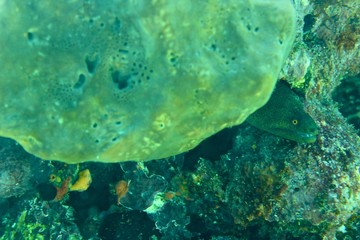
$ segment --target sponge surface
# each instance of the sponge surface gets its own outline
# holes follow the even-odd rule
[[[266,1],[252,0],[185,0],[129,1],[117,0],[69,1],[1,0],[0,5],[0,135],[15,139],[29,152],[44,159],[57,160],[69,163],[89,161],[116,162],[131,160],[140,161],[162,158],[189,150],[211,135],[225,128],[242,123],[250,114],[265,104],[272,92],[280,69],[294,38],[294,11],[289,0]]]

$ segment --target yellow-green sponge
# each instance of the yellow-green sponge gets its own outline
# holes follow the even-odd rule
[[[261,0],[144,0],[133,1],[115,0],[69,1],[1,0],[0,8],[0,135],[15,139],[29,152],[44,159],[57,160],[69,163],[75,163],[88,161],[117,162],[130,160],[141,161],[162,158],[189,150],[206,138],[224,128],[242,123],[250,114],[265,104],[272,92],[280,69],[294,38],[294,11],[290,0],[265,1]]]

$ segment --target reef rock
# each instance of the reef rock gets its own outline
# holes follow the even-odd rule
[[[283,62],[291,46],[294,36],[294,11],[291,2],[287,0],[268,1],[254,0],[212,0],[206,1],[194,0],[123,1],[117,0],[95,1],[39,1],[1,0],[0,5],[0,49],[0,135],[15,139],[29,152],[44,159],[58,160],[69,163],[89,161],[114,162],[130,160],[140,161],[167,157],[191,149],[204,139],[224,128],[242,123],[250,114],[265,104],[271,94]]]

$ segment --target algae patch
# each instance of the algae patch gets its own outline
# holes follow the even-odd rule
[[[29,152],[44,159],[58,160],[69,163],[89,161],[114,162],[132,160],[140,161],[168,157],[191,149],[204,139],[224,128],[242,123],[250,114],[266,103],[276,82],[280,69],[294,38],[294,12],[291,2],[287,0],[271,1],[189,1],[119,1],[87,1],[45,2],[16,0],[3,2],[0,17],[1,30],[0,45],[2,51],[0,58],[0,136],[14,138]]]

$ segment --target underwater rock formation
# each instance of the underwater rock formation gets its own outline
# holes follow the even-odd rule
[[[154,1],[150,4],[146,1],[89,1],[43,2],[28,0],[26,4],[22,1],[3,1],[0,14],[1,37],[0,78],[0,135],[15,139],[29,152],[44,159],[57,160],[69,163],[89,161],[114,162],[130,160],[142,161],[167,157],[189,150],[211,135],[225,128],[242,123],[246,117],[266,103],[271,94],[280,70],[293,42],[295,16],[291,2],[287,0],[269,1],[250,0],[244,1]]]
[[[17,144],[12,140],[4,138],[0,138],[0,198],[20,197],[28,191],[34,188],[33,182],[31,180],[33,171],[38,167],[36,164],[31,165],[30,163],[36,158],[28,154]]]
[[[339,111],[347,118],[348,122],[352,124],[356,128],[360,131],[360,74],[356,75],[358,76],[350,77],[346,78],[342,80],[340,85],[337,87],[333,93],[333,99],[339,103]]]

